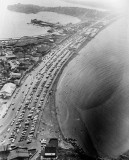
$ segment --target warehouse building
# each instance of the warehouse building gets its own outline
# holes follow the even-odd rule
[[[10,83],[8,83],[4,85],[0,91],[0,96],[3,98],[7,98],[11,97],[16,88],[16,84]]]
[[[44,158],[56,158],[58,153],[57,154],[58,146],[58,139],[56,138],[51,138],[48,144],[45,148],[44,154]]]

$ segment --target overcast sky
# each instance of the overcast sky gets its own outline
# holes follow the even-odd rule
[[[19,3],[28,4],[33,4],[43,6],[63,6],[61,5],[66,6],[64,5],[69,6],[73,6],[86,7],[87,5],[93,7],[104,8],[104,9],[121,10],[125,10],[126,7],[126,10],[129,5],[129,0],[0,0],[0,14],[4,12],[6,7],[8,6],[6,5]]]
[[[111,6],[110,7],[120,8],[124,3],[125,5],[125,1],[127,3],[129,0],[0,0],[1,4],[3,3],[3,4],[7,3],[5,4],[9,3],[11,4],[12,3],[19,3],[32,4],[42,5],[46,4],[50,5],[49,4],[54,6],[57,5],[61,5],[62,2],[60,1],[65,1],[69,3],[78,4],[87,5],[87,4],[100,6],[100,7],[104,6],[104,7],[108,6],[107,7]]]
[[[70,3],[73,3],[85,5],[96,6],[102,8],[106,8],[117,9],[121,9],[122,7],[122,9],[127,6],[129,5],[129,0],[64,0],[62,1],[66,1]]]

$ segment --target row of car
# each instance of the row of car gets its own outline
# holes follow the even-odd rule
[[[46,78],[46,79],[42,81],[42,82],[39,88],[38,87],[37,96],[35,96],[35,101],[34,99],[35,105],[36,113],[34,116],[32,113],[28,115],[27,120],[27,125],[29,125],[28,118],[32,118],[32,122],[30,127],[30,131],[27,138],[27,143],[30,143],[31,142],[34,135],[35,129],[35,125],[37,122],[39,114],[38,114],[40,111],[43,105],[44,100],[47,93],[48,89],[49,88],[51,84],[53,79],[54,79],[54,74],[52,78],[51,75],[51,74],[54,69],[54,68],[58,63],[60,61],[56,61],[58,62],[54,64],[57,64],[54,66],[52,65],[51,66],[49,62],[47,65],[47,69],[46,67],[45,73],[47,72],[48,77],[47,75]],[[39,93],[40,95],[43,90],[42,97],[43,98],[41,98],[37,107],[36,109],[36,104],[38,100],[39,95]],[[45,80],[48,79],[49,78],[49,81]],[[55,61],[55,59],[52,60]],[[65,53],[64,56],[66,53],[65,51]],[[36,88],[37,90],[37,85]],[[52,63],[52,64],[54,63],[50,62]],[[40,75],[42,75],[41,73]],[[42,78],[44,78],[43,76]],[[32,117],[33,115],[33,119]],[[59,60],[59,57],[58,58]]]
[[[37,118],[35,120],[35,117],[34,117],[30,131],[28,137],[27,142],[30,142],[33,137],[32,135],[34,132],[34,128],[35,130],[34,126],[35,122],[36,124]],[[21,136],[20,141],[24,140],[27,129],[28,129],[29,121],[26,121],[25,123],[25,127],[21,133]],[[40,82],[39,78],[42,78],[40,77],[39,76],[38,80],[35,85],[33,89],[37,89],[38,86]],[[31,95],[27,100],[25,104],[26,105],[28,105],[31,99],[31,96],[34,94],[31,94]],[[23,117],[23,114],[21,114],[19,120],[18,118],[18,122],[16,124],[17,126],[22,119]],[[28,115],[27,120],[30,120],[28,119],[33,117],[32,116],[32,110],[30,110],[31,113],[29,114]],[[41,104],[39,104],[37,112],[39,112],[41,108]],[[46,71],[51,67],[50,63],[48,63],[47,66],[47,70]],[[49,87],[50,83],[49,81],[48,85],[44,86],[47,88]],[[37,96],[38,97],[42,90],[40,88],[39,92],[40,91]],[[13,137],[14,138],[16,138],[12,136],[14,135],[11,135],[11,139]],[[45,84],[43,81],[42,88],[44,84]],[[16,125],[17,131],[18,131],[19,127],[18,129]],[[12,139],[12,143],[14,140],[14,139]],[[43,99],[40,101],[43,102]],[[44,93],[44,97],[45,99],[45,95]],[[41,75],[43,75],[42,73]],[[46,78],[48,78],[47,76]],[[37,102],[36,100],[35,102]],[[55,59],[54,60],[55,62]],[[25,111],[24,112],[25,114]]]
[[[34,130],[35,128],[34,127],[36,126],[34,126],[37,120],[37,117],[35,120],[35,117],[34,117],[30,131],[28,137],[27,142],[31,142],[31,141],[33,137]],[[25,138],[25,134],[26,134],[28,128],[29,122],[30,121],[25,122],[26,126],[25,127],[21,133],[21,136],[20,141],[27,139]],[[30,120],[31,117],[32,119],[32,114],[33,114],[32,110],[30,110],[30,114],[28,114],[27,119],[28,120]],[[31,98],[32,97],[29,97],[26,102],[26,105],[28,105],[28,103]],[[37,112],[38,110],[39,112],[40,107],[41,109],[41,104],[39,104]],[[36,82],[36,89],[39,84],[39,81],[37,84]],[[36,97],[36,103],[38,99]],[[50,85],[50,84],[51,83],[47,84]],[[43,100],[42,98],[41,102]],[[47,89],[47,86],[46,87]],[[41,90],[40,91],[41,93]],[[37,96],[38,98],[38,95]]]
[[[22,101],[22,103],[15,113],[15,116],[13,120],[11,121],[10,126],[11,128],[14,124],[15,126],[13,130],[12,129],[10,136],[9,135],[9,140],[13,143],[16,139],[17,138],[17,134],[20,132],[20,128],[22,127],[21,123],[23,122],[25,113],[26,113],[26,103],[28,103],[27,99],[25,102],[26,95],[27,97],[28,92],[27,92],[23,98]],[[28,88],[28,90],[29,92],[30,88]],[[22,105],[25,103],[25,106]],[[10,132],[9,128],[8,129]]]
[[[16,123],[16,127],[13,129],[16,130],[16,134],[18,130],[21,127],[19,123],[20,122],[24,121],[20,138],[20,141],[27,140],[28,143],[32,141],[35,132],[36,126],[36,124],[38,120],[39,114],[44,105],[45,104],[43,104],[50,87],[54,79],[61,67],[69,58],[69,57],[72,53],[67,49],[70,44],[73,43],[73,39],[71,38],[58,47],[58,48],[53,50],[47,55],[43,58],[43,62],[45,63],[45,66],[41,67],[41,69],[37,73],[35,78],[36,80],[35,84],[32,89],[32,90],[27,99],[24,105],[23,110],[23,111],[19,117],[20,117]],[[25,108],[30,110],[26,113],[28,114],[23,121],[23,118],[26,111]],[[14,135],[13,134],[10,136],[14,138]],[[75,43],[77,42],[76,40]]]
[[[40,105],[42,104],[39,104],[38,108],[39,109],[35,110],[36,109],[35,107],[38,100],[39,95],[41,92],[42,91],[40,87],[40,90],[38,91],[38,95],[35,95],[35,96],[34,95],[35,92],[36,92],[37,88],[38,87],[42,77],[39,78],[39,74],[41,76],[43,76],[43,73],[38,73],[36,76],[37,81],[36,82],[33,88],[32,89],[32,90],[29,97],[27,99],[27,103],[24,105],[27,105],[27,108],[31,110],[29,111],[24,124],[26,125],[23,127],[23,131],[21,133],[20,141],[26,140],[26,135],[28,130],[30,127],[30,131],[28,135],[27,143],[31,142],[32,137],[33,138],[32,134],[33,135],[35,129],[35,125],[37,121],[38,117],[38,116],[39,115],[35,115],[33,118],[33,113],[36,111],[37,114],[40,112],[41,107]],[[32,105],[31,102],[33,99],[34,101]],[[34,100],[33,98],[33,96],[36,97],[35,98]],[[31,125],[29,128],[30,123],[31,123]],[[42,70],[41,68],[40,72]],[[32,107],[29,106],[33,105],[32,106]],[[31,122],[32,121],[32,124]]]
[[[30,128],[31,134],[28,135],[28,136],[30,140],[33,136],[31,135],[34,134],[35,127],[34,126],[37,122],[39,114],[44,105],[43,104],[47,94],[55,76],[58,72],[62,66],[69,58],[73,52],[67,50],[70,45],[76,49],[85,41],[87,37],[83,34],[86,32],[87,28],[84,24],[78,26],[80,30],[77,31],[77,34],[75,34],[68,39],[60,45],[54,49],[49,53],[45,56],[44,55],[42,64],[39,64],[39,68],[43,63],[43,67],[37,72],[35,80],[36,80],[36,83],[33,88],[28,98],[27,95],[29,92],[25,95],[22,102],[23,106],[23,110],[25,109],[24,113],[23,113],[19,116],[19,111],[17,111],[15,117],[12,121],[10,125],[13,124],[11,125],[15,124],[15,125],[14,131],[16,131],[17,134],[18,132],[21,127],[19,124],[19,122],[24,122],[25,128],[24,127],[22,132],[23,132],[21,137],[26,135],[26,133],[24,129],[27,129],[28,130],[29,126],[32,125]],[[24,114],[25,114],[27,109],[31,111],[26,113],[29,115],[25,116],[29,119],[24,120]],[[26,98],[27,97],[27,99],[25,103],[26,104],[23,104]],[[37,117],[36,119],[34,118],[36,115],[37,113]],[[17,120],[16,118],[18,116],[20,117]],[[10,130],[10,128],[8,128],[8,133]],[[44,79],[44,81],[41,81],[41,79]],[[33,125],[33,121],[34,119],[34,123]],[[16,123],[14,122],[17,121]],[[83,31],[82,29],[83,27]]]

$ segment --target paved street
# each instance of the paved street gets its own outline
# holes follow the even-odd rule
[[[0,121],[0,125],[3,125],[0,130],[0,143],[3,144],[9,144],[7,143],[14,144],[21,142],[20,143],[25,145],[31,143],[36,139],[38,134],[40,130],[40,123],[43,113],[45,112],[49,97],[52,91],[53,84],[61,72],[61,70],[65,65],[68,60],[74,55],[76,55],[76,52],[82,48],[84,44],[85,45],[93,38],[88,35],[86,35],[86,33],[89,29],[94,27],[95,25],[99,23],[100,22],[95,23],[89,27],[83,27],[83,29],[79,30],[67,39],[53,49],[46,55],[42,58],[42,62],[26,76],[25,80],[21,86],[16,90],[10,101],[10,105],[7,113],[4,118],[3,117]],[[99,29],[98,31],[95,35],[100,31]],[[55,107],[55,111],[56,113],[56,109]],[[83,22],[82,25],[84,26]]]

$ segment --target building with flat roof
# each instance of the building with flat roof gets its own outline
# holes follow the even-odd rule
[[[57,149],[58,148],[54,147],[47,146],[46,148],[45,146],[44,158],[56,158],[57,156]]]
[[[44,158],[56,158],[57,156],[58,143],[58,139],[56,138],[51,138],[49,141],[48,145],[45,147],[44,156]]]
[[[11,72],[10,74],[11,78],[21,78],[21,73],[19,73]]]
[[[0,91],[0,96],[3,96],[3,98],[7,98],[11,97],[16,88],[16,84],[12,83],[6,83],[2,88]]]
[[[49,146],[56,147],[57,149],[58,145],[58,139],[56,138],[51,138],[49,141]]]
[[[8,54],[7,56],[6,54],[6,59],[16,59],[16,56],[13,54]]]

